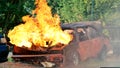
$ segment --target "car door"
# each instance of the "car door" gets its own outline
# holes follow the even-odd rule
[[[87,32],[89,38],[89,42],[92,44],[88,46],[90,50],[89,53],[89,57],[97,57],[97,56],[100,52],[104,44],[103,39],[97,30],[91,27],[88,27]]]
[[[90,55],[89,51],[90,53],[90,47],[92,44],[92,43],[89,39],[89,37],[86,30],[88,28],[79,28],[77,31],[79,35],[79,48],[78,49],[80,56],[81,61],[83,61],[87,59],[87,57],[88,59]]]
[[[86,27],[88,28],[82,28],[83,30],[82,31],[78,31],[79,35],[79,47],[78,52],[79,50],[81,60],[85,60],[92,57],[97,57],[97,56],[101,49],[103,44],[101,36],[100,37],[98,33],[94,28],[90,27]]]

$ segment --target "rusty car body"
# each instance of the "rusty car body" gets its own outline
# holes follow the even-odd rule
[[[64,54],[66,58],[64,59],[68,62],[70,62],[75,65],[79,64],[80,61],[84,61],[90,58],[94,58],[105,59],[105,58],[108,54],[112,54],[113,53],[112,46],[111,48],[109,37],[106,36],[102,33],[103,29],[101,22],[97,21],[90,21],[86,22],[79,22],[67,24],[63,24],[62,27],[64,31],[68,31],[69,33],[73,35],[73,39],[67,47],[66,45],[66,49],[65,47],[64,52],[66,54]]]
[[[95,21],[91,21],[93,22],[81,22],[66,24],[61,24],[61,27],[63,31],[66,31],[72,35],[73,35],[73,40],[66,46],[64,46],[60,44],[54,47],[46,48],[48,49],[44,51],[44,47],[43,50],[43,52],[41,48],[39,49],[38,47],[34,47],[34,49],[32,50],[27,49],[23,47],[23,48],[15,46],[14,45],[13,54],[12,58],[13,57],[15,61],[19,59],[19,61],[23,61],[34,62],[38,63],[46,61],[50,62],[57,63],[57,65],[61,65],[61,62],[63,65],[64,61],[66,64],[66,62],[70,62],[75,65],[76,65],[80,62],[78,61],[83,61],[89,59],[89,58],[93,58],[98,57],[102,59],[106,56],[108,52],[112,50],[110,43],[110,42],[109,38],[105,36],[102,32],[102,28],[103,29],[101,25]],[[31,59],[33,60],[30,60]]]

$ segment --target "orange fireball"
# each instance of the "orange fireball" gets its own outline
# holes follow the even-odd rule
[[[62,44],[66,44],[65,45],[69,43],[72,39],[72,36],[69,34],[65,32],[63,32],[60,26],[60,20],[58,15],[57,14],[53,16],[51,13],[51,9],[47,4],[46,0],[36,0],[35,3],[36,7],[33,11],[33,13],[32,11],[33,15],[35,15],[34,17],[32,16],[27,15],[22,17],[22,20],[26,23],[22,24],[18,25],[19,26],[14,27],[14,29],[9,31],[8,36],[10,38],[10,42],[15,45],[19,47],[24,47],[22,46],[30,48],[33,46],[49,47],[55,46],[60,43]]]

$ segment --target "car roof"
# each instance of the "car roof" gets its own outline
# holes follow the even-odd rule
[[[63,30],[68,29],[83,28],[85,28],[90,27],[96,30],[102,29],[102,25],[98,22],[100,21],[82,21],[84,22],[79,22],[71,23],[67,23],[61,24],[61,27]]]
[[[82,23],[69,23],[67,24],[62,24],[61,26],[63,30],[66,29],[71,29],[78,28],[82,28],[87,27],[87,25]]]

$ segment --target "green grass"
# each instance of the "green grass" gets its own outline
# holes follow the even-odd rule
[[[8,62],[13,62],[13,60],[10,56],[8,59]]]

